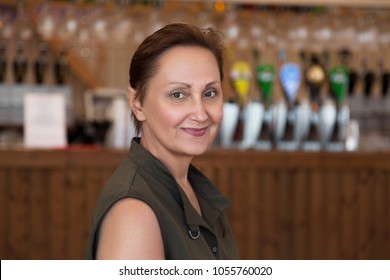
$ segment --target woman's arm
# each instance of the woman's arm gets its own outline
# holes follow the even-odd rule
[[[152,209],[145,203],[139,200],[131,198],[126,198],[116,203],[110,210],[105,217],[101,226],[100,233],[100,237],[97,250],[97,259],[164,259],[164,250],[161,233],[158,221],[156,216]]]

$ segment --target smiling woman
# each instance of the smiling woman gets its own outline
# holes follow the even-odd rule
[[[142,137],[133,139],[129,153],[117,169],[103,190],[96,208],[89,243],[87,258],[110,259],[238,259],[238,254],[235,243],[225,212],[230,203],[222,194],[201,172],[191,165],[193,157],[204,153],[212,143],[218,131],[222,119],[223,97],[221,84],[223,77],[222,42],[219,33],[212,29],[202,30],[192,25],[180,24],[171,24],[159,30],[145,39],[133,56],[130,67],[130,85],[128,89],[128,97],[137,133],[142,132]]]
[[[135,91],[130,88],[129,92],[133,112],[138,121],[142,121],[142,135],[141,144],[155,155],[159,153],[165,164],[170,165],[167,159],[173,155],[181,154],[183,158],[187,157],[189,161],[193,156],[201,154],[207,150],[217,133],[222,116],[222,107],[223,103],[222,92],[218,68],[212,53],[205,48],[189,46],[191,47],[176,47],[164,52],[159,59],[158,67],[159,71],[150,79],[147,92],[142,103],[138,100],[133,98]],[[173,171],[177,172],[172,165]]]

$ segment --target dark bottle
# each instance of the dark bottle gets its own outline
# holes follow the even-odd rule
[[[309,60],[308,55],[304,50],[300,50],[299,53],[299,55],[303,72],[304,73],[306,74],[309,66]],[[308,82],[306,78],[306,76],[303,84],[305,88],[306,92],[308,89]]]
[[[382,57],[379,61],[378,66],[379,64],[380,80],[380,92],[382,96],[382,97],[386,97],[388,95],[390,80],[390,71],[386,70],[384,66],[384,61]]]
[[[46,43],[42,42],[39,46],[39,54],[37,59],[34,64],[35,80],[37,84],[43,84],[45,80],[48,68],[47,53],[48,48]]]
[[[67,56],[66,58],[67,53],[66,50],[62,50],[59,56],[56,60],[54,65],[54,69],[55,77],[56,84],[61,85],[65,84],[67,79],[68,71],[68,65]]]
[[[4,83],[6,78],[7,62],[6,51],[7,45],[5,41],[1,41],[3,42],[0,42],[0,83]]]
[[[359,76],[356,70],[353,69],[350,65],[351,60],[352,58],[352,54],[350,50],[348,49],[342,49],[339,54],[340,56],[341,63],[348,68],[349,77],[348,94],[349,95],[351,96],[355,94],[356,89],[356,85],[358,81]]]
[[[24,54],[24,47],[22,43],[18,43],[16,49],[16,54],[13,63],[13,70],[14,78],[15,82],[20,84],[24,82],[26,77],[28,62],[27,64],[27,59]]]
[[[375,80],[375,73],[369,69],[367,64],[367,60],[365,57],[362,61],[362,71],[363,89],[363,93],[365,97],[369,97],[372,95],[372,91]]]

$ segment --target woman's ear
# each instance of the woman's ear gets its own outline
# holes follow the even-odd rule
[[[132,111],[134,115],[137,119],[139,121],[144,121],[145,119],[144,113],[143,112],[142,105],[140,100],[136,98],[136,89],[135,91],[132,87],[128,87],[127,90],[127,95],[130,106]]]

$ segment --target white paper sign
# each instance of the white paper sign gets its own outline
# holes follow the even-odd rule
[[[54,93],[26,93],[24,97],[24,143],[26,147],[33,148],[62,148],[67,145],[66,134],[66,102],[65,98],[62,94]]]

